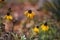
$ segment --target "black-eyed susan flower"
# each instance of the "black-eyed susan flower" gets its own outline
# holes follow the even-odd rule
[[[37,26],[33,28],[33,30],[35,33],[39,33],[39,26]]]
[[[8,20],[12,20],[14,18],[9,14],[11,13],[7,13],[6,17],[5,15],[4,18],[4,19]]]
[[[0,2],[4,2],[6,0],[0,0]]]
[[[41,27],[42,31],[48,31],[49,30],[49,26],[47,25],[47,21],[44,25],[43,23]]]
[[[35,15],[34,11],[33,13],[32,10],[27,10],[29,11],[25,11],[24,15],[28,18],[33,19]]]

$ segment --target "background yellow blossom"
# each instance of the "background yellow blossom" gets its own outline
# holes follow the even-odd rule
[[[44,25],[44,23],[41,27],[42,31],[48,31],[49,29],[49,27]]]
[[[34,29],[33,27],[33,31],[36,33],[39,33],[39,28],[35,27]]]

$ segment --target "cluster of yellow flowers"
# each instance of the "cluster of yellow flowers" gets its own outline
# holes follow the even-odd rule
[[[49,29],[50,28],[46,25],[42,24],[41,27],[38,28],[36,27],[33,28],[33,30],[35,33],[39,33],[40,30],[39,29],[41,28],[42,31],[48,31]],[[24,13],[27,18],[33,19],[35,15],[34,11],[33,13],[32,10],[27,10],[29,11],[25,11],[25,13]]]
[[[45,32],[49,30],[49,27],[44,25],[43,23],[41,26],[42,27],[36,28],[38,27],[34,27],[33,30],[35,33],[39,33],[40,32],[40,28],[43,32]]]

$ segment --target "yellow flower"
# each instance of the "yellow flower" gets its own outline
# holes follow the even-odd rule
[[[48,31],[49,29],[49,27],[44,25],[44,23],[41,27],[42,31]]]
[[[39,33],[39,28],[35,27],[34,29],[33,27],[33,31],[36,33]]]
[[[0,0],[0,2],[6,1],[4,0]]]
[[[34,12],[30,13],[27,11],[23,14],[28,18],[33,19],[35,15],[35,13]]]
[[[3,17],[7,20],[12,20],[13,19],[11,15],[7,16],[9,15],[7,15]]]

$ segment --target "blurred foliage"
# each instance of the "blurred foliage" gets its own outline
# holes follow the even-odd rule
[[[3,6],[2,2],[1,4],[0,2],[0,8],[4,7]]]
[[[24,36],[24,33],[22,32],[23,35],[20,36],[20,39],[19,39],[19,35],[13,32],[10,33],[12,35],[14,40],[24,40],[27,39],[27,40],[33,40],[33,38],[36,38],[38,36],[38,40],[53,40],[56,39],[59,40],[60,36],[58,29],[56,25],[54,25],[54,22],[53,22],[50,20],[48,21],[48,27],[49,27],[49,30],[44,32],[44,31],[43,32],[41,28],[39,28],[39,33],[36,35],[35,34],[34,31],[32,30],[32,28],[30,30],[32,31],[30,33],[31,33],[30,37],[29,37],[28,38]],[[43,22],[39,22],[40,25],[39,27],[41,27],[42,24],[43,24]],[[23,24],[24,25],[24,24]],[[25,27],[25,26],[24,26]]]
[[[0,25],[2,23],[1,19],[0,21]]]
[[[10,34],[13,36],[14,40],[19,40],[18,35],[15,33],[11,32]]]
[[[44,8],[52,12],[54,16],[55,18],[56,16],[57,21],[60,21],[60,17],[59,19],[60,15],[60,6],[59,8],[60,4],[60,1],[58,0],[57,1],[56,3],[55,0],[52,0],[52,2],[48,2],[48,1],[44,3]]]
[[[0,2],[0,8],[3,8],[5,6],[6,2],[5,1],[1,1],[3,2]]]
[[[24,3],[24,0],[18,0],[21,2],[19,3]]]
[[[54,40],[56,36],[57,29],[56,26],[52,25],[48,23],[49,30],[44,32],[44,30],[43,32],[40,27],[40,31],[38,40]]]
[[[39,0],[29,0],[30,3],[34,5],[38,3]]]

